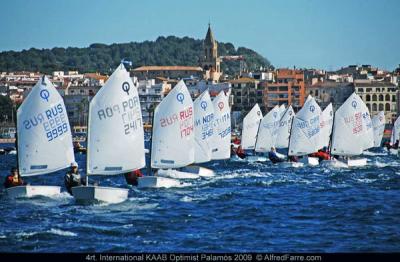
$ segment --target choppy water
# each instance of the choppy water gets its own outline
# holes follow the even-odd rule
[[[65,192],[59,197],[51,199],[10,200],[0,194],[0,252],[11,252],[32,251],[36,252],[143,251],[179,251],[183,252],[208,251],[253,251],[296,252],[400,251],[400,160],[381,151],[368,155],[369,167],[359,169],[328,169],[320,167],[292,168],[283,169],[268,163],[213,162],[208,165],[219,174],[214,178],[191,181],[185,187],[165,189],[131,189],[128,201],[115,205],[104,204],[85,206],[75,204],[74,199]],[[63,185],[63,172],[50,176],[32,177],[27,180],[32,184],[42,184]],[[15,164],[15,156],[0,156],[0,175],[7,175],[11,166]],[[123,177],[92,178],[104,185],[126,186]],[[84,155],[76,155],[80,166],[84,167]]]

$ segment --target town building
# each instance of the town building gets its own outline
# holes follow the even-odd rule
[[[384,82],[368,80],[355,80],[354,85],[355,91],[363,100],[366,104],[372,116],[381,111],[385,111],[386,123],[393,123],[397,117],[398,109],[398,92],[399,90],[397,86],[389,82]]]
[[[232,91],[233,98],[233,102],[232,111],[241,112],[242,117],[249,112],[256,103],[258,103],[262,111],[265,111],[263,103],[263,88],[258,84],[261,82],[253,78],[241,78],[229,81]]]
[[[196,66],[143,66],[136,68],[131,71],[131,76],[137,77],[139,80],[154,79],[158,77],[177,79],[187,78],[192,76],[197,77],[202,77],[203,73],[203,68]]]
[[[155,108],[162,100],[168,93],[171,89],[171,84],[165,82],[157,83],[154,78],[149,80],[140,80],[136,83],[138,90],[139,97],[141,105],[142,115],[144,125],[149,125],[152,121],[151,117],[153,116],[153,112]]]
[[[296,112],[303,106],[305,99],[305,90],[304,75],[303,71],[294,69],[279,69],[276,71],[275,82],[262,82],[261,86],[264,90],[263,100],[264,104],[264,108],[268,111],[278,105],[284,104],[292,106]]]
[[[322,110],[326,108],[331,102],[335,110],[342,105],[345,101],[354,91],[354,87],[353,83],[342,82],[328,81],[318,82],[311,85],[306,85],[306,96],[310,95],[314,97]]]

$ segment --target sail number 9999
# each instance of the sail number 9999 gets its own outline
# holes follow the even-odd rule
[[[60,125],[53,129],[47,132],[46,133],[46,134],[48,141],[51,141],[55,139],[68,131],[68,127],[66,123]]]

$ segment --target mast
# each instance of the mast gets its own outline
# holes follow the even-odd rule
[[[332,158],[332,143],[333,135],[335,119],[336,111],[333,115],[331,132],[330,136],[329,145],[329,154],[331,160]],[[332,111],[333,113],[333,109],[332,107]]]
[[[258,139],[258,136],[261,124],[263,118],[261,119],[260,120],[256,135],[256,140],[254,146],[254,155],[256,155],[256,147]]]
[[[14,109],[14,104],[12,108],[12,113],[14,121],[14,124],[16,129],[15,133],[15,137],[16,155],[16,165],[18,172],[18,174],[20,174],[19,165],[19,156],[18,139],[18,128],[17,113],[16,104]],[[14,115],[15,113],[15,117]]]
[[[149,110],[151,114],[150,116],[151,122],[151,127],[150,144],[149,152],[150,156],[149,165],[147,169],[147,172],[148,176],[151,176],[152,174],[151,159],[152,161],[152,140],[154,124],[154,113],[155,107],[151,105],[149,109],[151,109],[152,106],[153,108],[153,110]]]
[[[289,119],[291,119],[291,124],[289,134],[288,143],[288,147],[287,156],[289,159],[289,152],[290,142],[292,130],[294,119],[293,120],[294,116],[293,116]]]
[[[90,124],[90,104],[88,100],[88,111],[87,122],[86,139],[86,186],[88,186],[89,172],[89,152],[90,152],[89,148],[90,130],[89,126]]]

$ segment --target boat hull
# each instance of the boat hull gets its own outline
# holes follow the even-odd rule
[[[315,166],[319,165],[319,159],[315,157],[310,157],[306,156],[302,158],[299,161],[304,164],[307,165],[311,166]]]
[[[93,186],[78,186],[72,188],[72,193],[76,201],[84,203],[91,203],[102,202],[115,204],[123,202],[128,198],[128,194],[129,190],[122,188],[105,187]]]
[[[194,166],[189,166],[181,168],[178,170],[180,171],[188,173],[190,173],[198,175],[201,177],[211,177],[215,176],[215,174],[213,170],[206,168],[198,166],[192,165]]]
[[[145,176],[143,177],[139,177],[138,180],[138,188],[164,188],[177,187],[181,185],[181,184],[178,180],[164,177],[152,176]]]
[[[18,186],[5,189],[6,192],[8,197],[13,198],[27,198],[39,196],[49,197],[59,195],[62,189],[58,186],[45,186],[37,185],[33,186],[31,185],[27,185],[25,186]]]
[[[157,172],[157,176],[170,178],[179,179],[197,179],[201,176],[200,175],[188,172],[179,171],[174,169],[159,169]]]

